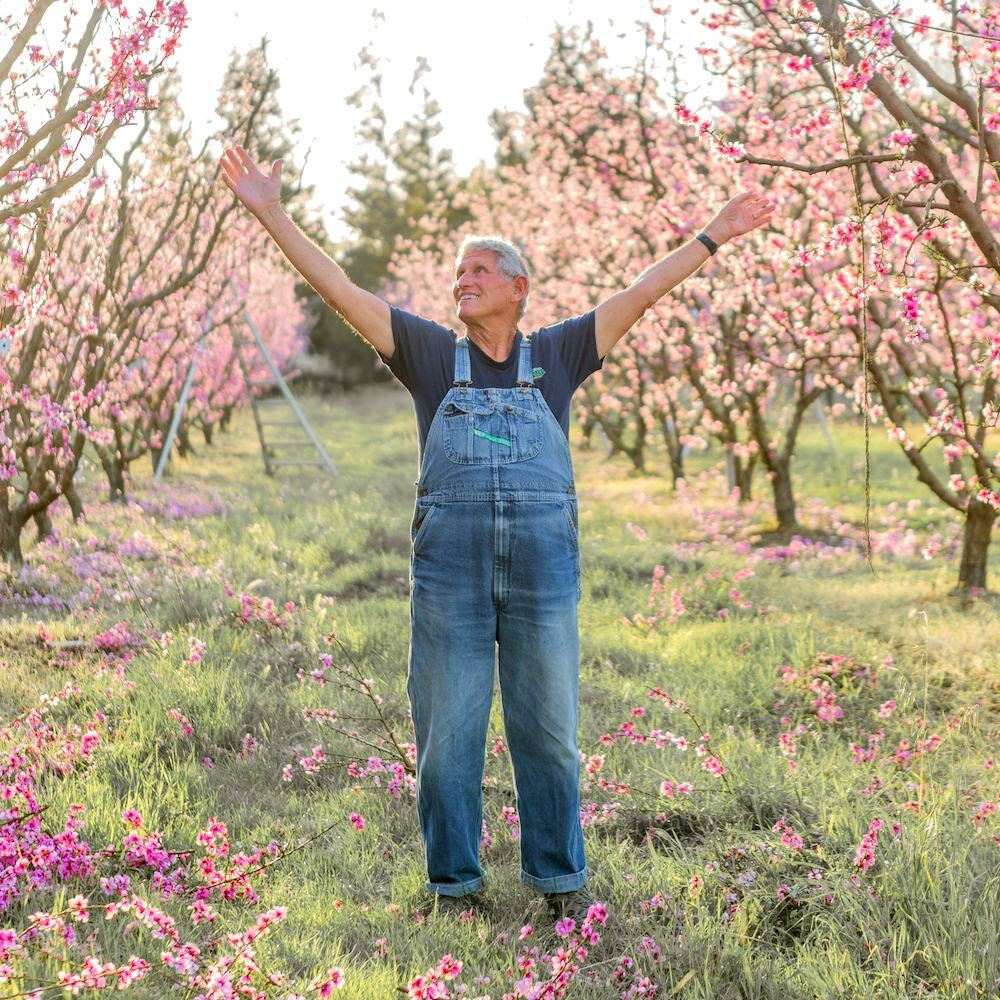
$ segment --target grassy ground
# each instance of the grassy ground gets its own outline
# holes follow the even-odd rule
[[[994,599],[953,599],[955,523],[930,502],[889,443],[873,438],[873,518],[878,542],[874,576],[857,553],[823,546],[759,547],[769,517],[764,502],[739,512],[726,500],[710,455],[693,457],[688,483],[673,495],[668,476],[638,475],[598,450],[576,451],[583,565],[581,719],[587,852],[596,896],[608,899],[611,916],[564,993],[569,997],[810,998],[986,997],[1000,989],[998,823],[995,753],[1000,713],[1000,619]],[[136,506],[111,508],[91,499],[86,526],[57,522],[57,540],[27,551],[28,574],[6,580],[0,678],[5,718],[23,717],[48,694],[47,722],[71,742],[73,724],[96,726],[101,742],[80,766],[44,770],[38,789],[56,829],[73,803],[85,804],[80,834],[92,847],[122,843],[127,808],[141,814],[140,841],[202,856],[198,836],[214,816],[226,825],[232,853],[271,846],[273,863],[251,880],[260,899],[217,900],[212,936],[247,928],[265,907],[287,906],[287,916],[255,943],[259,965],[290,977],[263,995],[285,997],[334,965],[344,968],[343,997],[384,1000],[449,953],[465,963],[451,993],[500,999],[521,976],[519,955],[542,962],[557,946],[535,895],[519,883],[511,774],[495,703],[485,782],[486,911],[474,920],[420,917],[424,878],[413,797],[371,759],[403,763],[410,737],[405,690],[409,536],[417,444],[406,394],[383,388],[326,402],[307,400],[307,410],[339,469],[335,479],[301,471],[266,479],[249,419],[173,468],[172,484],[159,491],[136,469]],[[826,532],[837,521],[856,539],[864,508],[860,436],[838,429],[832,451],[816,428],[805,432],[796,472],[805,526]],[[102,872],[80,873],[7,907],[0,924],[20,929],[37,909],[56,911],[77,892],[103,900],[96,876],[129,873],[133,889],[173,915],[191,942],[207,931],[151,865],[119,852],[101,860]],[[0,997],[16,996],[95,952],[116,961],[160,952],[149,932],[95,917],[76,949],[63,943],[34,949]],[[94,636],[118,621],[140,647],[61,649],[51,643]],[[168,973],[133,987],[139,996],[167,996]],[[25,737],[10,725],[2,733],[5,751]],[[318,709],[336,710],[337,719],[306,717]]]

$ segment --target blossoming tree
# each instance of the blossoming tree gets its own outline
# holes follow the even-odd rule
[[[90,183],[68,188],[59,161],[73,158],[62,135],[64,157],[51,150],[51,178],[43,159],[10,169],[4,190],[13,197],[5,254],[0,260],[0,286],[6,287],[0,353],[14,361],[0,368],[0,558],[20,562],[22,530],[33,517],[43,533],[47,528],[47,509],[63,495],[77,514],[82,509],[73,481],[88,443],[97,451],[114,495],[122,495],[127,464],[158,443],[158,434],[171,414],[195,347],[205,338],[206,365],[202,363],[194,410],[201,419],[213,417],[207,401],[220,390],[231,399],[235,385],[231,337],[206,337],[210,303],[217,306],[211,323],[225,323],[243,303],[224,292],[231,277],[243,277],[254,256],[263,262],[265,292],[242,295],[282,320],[268,325],[281,362],[295,342],[298,313],[290,307],[291,274],[274,281],[276,262],[262,241],[249,245],[239,229],[243,222],[214,184],[215,158],[191,151],[165,106],[161,114],[136,118],[137,131],[115,160],[117,175],[86,159]],[[148,66],[141,60],[159,25],[176,33],[183,25],[183,5],[156,5],[151,15],[139,14],[132,33],[112,35],[109,74],[116,80],[134,58],[127,95],[99,114],[129,122],[143,100],[145,111],[157,110],[157,98],[147,93]],[[11,154],[8,164],[61,134],[51,122]],[[63,72],[56,58],[49,93],[68,101],[65,90],[78,74]],[[253,87],[231,97],[249,129],[255,108]],[[77,116],[78,147],[98,129],[96,121]],[[10,48],[15,57],[24,48],[23,31],[39,27],[30,17]],[[121,5],[112,2],[120,30],[133,23]],[[89,35],[79,42],[80,59],[94,40]],[[172,50],[173,33],[164,44],[165,54]],[[99,17],[86,30],[95,32]]]
[[[705,17],[718,42],[702,50],[711,65],[734,81],[719,126],[745,144],[736,148],[743,160],[811,178],[833,176],[854,204],[834,226],[799,248],[795,262],[806,270],[832,257],[842,264],[838,300],[853,331],[863,361],[851,390],[897,441],[917,476],[942,503],[964,514],[964,533],[958,588],[985,588],[990,533],[1000,510],[1000,456],[996,449],[1000,347],[997,318],[1000,296],[993,284],[1000,273],[1000,249],[996,222],[1000,207],[1000,10],[994,5],[961,5],[935,0],[918,16],[895,8],[885,11],[871,0],[850,4],[836,0],[716,0]],[[770,138],[807,125],[828,140],[793,157],[783,154]],[[765,75],[776,99],[762,105],[760,86]],[[741,134],[748,121],[757,129],[753,136]]]
[[[187,18],[183,2],[170,5],[158,0],[149,11],[141,8],[130,14],[119,0],[96,6],[83,25],[72,6],[59,0],[40,0],[25,5],[23,16],[3,15],[0,24],[7,48],[0,60],[0,112],[0,216],[6,231],[0,239],[0,353],[6,360],[0,368],[0,531],[0,556],[20,558],[19,533],[30,517],[42,515],[61,490],[58,462],[38,461],[43,454],[70,458],[76,408],[93,404],[92,387],[63,388],[74,396],[64,417],[58,396],[62,384],[50,364],[35,365],[47,336],[51,277],[58,262],[58,242],[53,231],[65,216],[56,219],[56,203],[90,177],[91,191],[101,183],[92,175],[116,132],[150,104],[149,80],[173,53]],[[45,38],[63,9],[60,48],[53,50]],[[91,331],[85,329],[80,342],[84,346]]]

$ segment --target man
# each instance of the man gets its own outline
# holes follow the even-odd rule
[[[438,910],[464,911],[474,904],[485,877],[479,862],[484,755],[496,657],[521,825],[521,880],[546,895],[551,916],[584,918],[591,901],[579,813],[579,756],[576,743],[579,659],[577,609],[580,594],[575,486],[568,444],[569,397],[650,306],[700,266],[720,245],[769,221],[774,207],[756,192],[733,197],[699,236],[651,266],[633,283],[586,314],[523,337],[517,327],[529,295],[530,278],[517,249],[498,237],[470,237],[459,249],[452,292],[465,337],[396,308],[357,286],[287,218],[279,203],[281,160],[265,176],[241,146],[221,157],[222,179],[264,226],[297,270],[378,352],[414,397],[420,446],[420,474],[412,528],[410,653],[407,685],[417,749],[417,806],[427,863],[427,890],[437,896]]]

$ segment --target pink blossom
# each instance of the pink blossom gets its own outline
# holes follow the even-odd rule
[[[343,970],[338,967],[332,967],[326,974],[326,978],[318,987],[318,995],[324,998],[330,996],[335,989],[339,989],[343,987],[345,982]]]
[[[565,938],[569,936],[574,930],[576,926],[574,918],[564,917],[557,922],[555,928],[556,932],[560,937]]]
[[[909,145],[916,141],[916,135],[910,128],[901,128],[893,131],[888,137],[888,143],[904,147]]]

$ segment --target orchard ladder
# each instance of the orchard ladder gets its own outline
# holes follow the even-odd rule
[[[234,350],[247,390],[267,476],[273,476],[277,467],[300,466],[324,467],[332,476],[337,472],[328,454],[313,431],[300,407],[244,305],[243,316],[253,336],[258,352],[271,370],[273,381],[265,384],[277,386],[296,419],[272,419],[272,406],[264,404],[256,398],[255,390],[262,383],[252,381],[243,353],[243,337],[235,326],[233,332]],[[265,436],[265,427],[297,427],[301,428],[306,437],[297,439],[268,441]],[[296,449],[301,457],[300,449],[311,447],[317,457],[313,458],[296,457],[275,458],[276,449]]]

